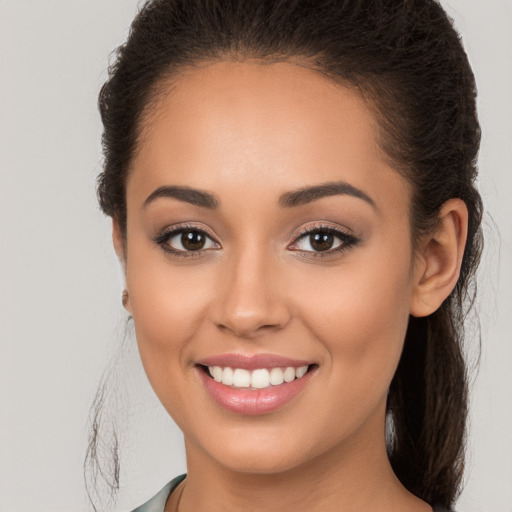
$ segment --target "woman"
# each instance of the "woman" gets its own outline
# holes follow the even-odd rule
[[[188,476],[175,479],[139,511],[256,510],[442,511],[454,505],[462,475],[467,392],[465,363],[461,351],[465,305],[471,302],[468,289],[480,256],[481,199],[474,186],[480,133],[475,108],[475,83],[464,50],[447,16],[435,1],[288,1],[152,0],[142,8],[100,94],[105,164],[99,183],[100,205],[113,220],[113,240],[127,280],[122,302],[132,316],[142,362],[155,393],[185,435]]]

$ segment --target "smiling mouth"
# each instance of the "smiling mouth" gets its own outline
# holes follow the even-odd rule
[[[252,370],[228,367],[199,365],[206,375],[217,382],[234,389],[258,390],[270,388],[302,379],[307,373],[312,371],[319,365],[313,364],[295,367],[291,366],[283,367],[259,368]]]

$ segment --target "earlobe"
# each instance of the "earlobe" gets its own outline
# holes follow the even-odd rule
[[[123,273],[126,277],[126,250],[125,241],[118,223],[114,218],[112,221],[112,238],[115,251],[122,266],[123,270]],[[131,314],[132,313],[131,309],[129,293],[125,287],[122,294],[122,304],[125,309]]]
[[[456,284],[459,276],[467,236],[468,214],[466,205],[461,199],[451,199],[442,206],[439,216],[439,221],[434,230],[423,237],[420,252],[417,256],[419,262],[416,273],[413,293],[411,301],[410,314],[417,317],[421,317],[429,315],[438,309],[444,300],[449,296]]]

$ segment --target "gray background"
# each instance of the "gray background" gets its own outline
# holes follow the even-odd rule
[[[88,509],[81,469],[86,446],[88,409],[104,368],[123,339],[125,315],[120,305],[122,278],[110,244],[110,223],[98,210],[95,198],[95,178],[101,167],[99,117],[96,110],[96,97],[105,75],[108,54],[124,39],[138,2],[131,0],[0,0],[0,511],[80,511]],[[478,80],[480,113],[484,134],[480,162],[480,186],[487,208],[499,230],[499,236],[490,217],[486,217],[487,244],[481,271],[479,308],[482,327],[483,348],[480,371],[472,388],[472,411],[465,490],[457,506],[459,512],[512,512],[512,345],[509,325],[512,312],[512,99],[512,2],[508,0],[443,0],[462,35]],[[110,404],[109,418],[118,415],[123,446],[122,487],[117,510],[126,510],[142,502],[185,467],[181,436],[150,392],[133,347],[133,337],[127,337],[115,378],[119,391]],[[477,339],[469,338],[471,354]]]

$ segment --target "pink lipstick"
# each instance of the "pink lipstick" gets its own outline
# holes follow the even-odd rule
[[[242,354],[224,354],[206,358],[199,361],[196,366],[199,375],[206,389],[217,404],[234,413],[245,415],[258,415],[270,413],[284,406],[296,397],[307,385],[318,366],[310,361],[293,359],[270,354],[258,354],[249,356]]]

